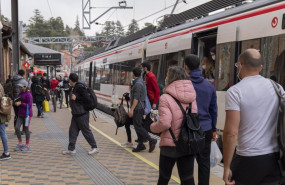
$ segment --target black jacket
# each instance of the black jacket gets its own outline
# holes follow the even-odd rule
[[[44,101],[44,96],[45,95],[41,94],[40,95],[35,93],[35,89],[37,85],[41,86],[42,90],[43,90],[44,87],[43,86],[41,82],[36,82],[38,83],[32,83],[31,87],[31,91],[33,96],[33,100],[35,103]]]
[[[71,89],[71,85],[70,85],[68,80],[63,80],[63,88],[65,89],[69,89],[64,91],[70,91]]]
[[[43,79],[42,77],[41,82],[44,88],[49,89],[50,89],[50,81],[47,77],[47,79]]]
[[[89,112],[90,111],[85,110],[84,106],[83,105],[90,102],[90,99],[88,95],[86,86],[83,84],[79,82],[78,82],[72,90],[72,92],[70,94],[70,106],[72,110],[72,115],[76,117],[78,117],[83,115]],[[75,101],[71,99],[71,95],[75,93],[76,99]]]

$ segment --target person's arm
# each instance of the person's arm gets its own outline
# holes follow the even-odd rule
[[[134,98],[133,100],[133,104],[132,105],[129,113],[129,117],[133,117],[133,114],[134,110],[136,107],[139,101],[138,100]]]
[[[30,106],[28,107],[32,107],[33,99],[32,95],[33,94],[29,93],[27,95],[27,103],[21,102],[20,107],[28,108],[27,107],[28,104]]]
[[[209,111],[212,121],[212,126],[213,136],[213,140],[217,139],[216,138],[216,131],[217,115],[217,100],[216,91],[214,88],[212,95],[210,104]]]
[[[227,110],[226,113],[226,118],[223,136],[223,149],[224,171],[224,175],[223,179],[227,185],[235,184],[235,182],[231,180],[232,176],[232,172],[230,168],[230,164],[231,164],[238,138],[238,132],[240,121],[240,111],[231,110]]]
[[[136,83],[133,87],[133,100],[131,108],[129,113],[129,117],[133,117],[133,114],[134,110],[139,103],[139,101],[141,94],[142,93],[144,89],[142,84]]]
[[[160,90],[157,82],[155,78],[152,78],[148,81],[150,81],[151,85],[153,88],[155,92],[154,93],[154,98],[153,107],[157,107],[155,106],[159,103],[158,102],[160,94]]]
[[[151,131],[155,133],[160,133],[171,128],[172,114],[170,109],[169,108],[170,106],[168,102],[164,95],[163,97],[162,95],[160,99],[159,110],[158,108],[159,114],[159,121],[152,123],[150,126]]]

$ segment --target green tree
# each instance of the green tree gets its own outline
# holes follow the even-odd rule
[[[116,23],[116,25],[115,34],[119,36],[124,36],[124,29],[120,21],[118,20]]]
[[[138,31],[139,30],[139,26],[136,20],[134,18],[133,20],[132,18],[131,23],[128,27],[128,31],[127,31],[126,35],[130,35]]]
[[[51,32],[50,36],[54,37],[61,36],[66,36],[68,35],[66,31],[64,29],[64,25],[63,21],[61,17],[53,18],[54,17],[50,18],[48,23],[51,28]]]
[[[50,30],[50,25],[46,23],[46,22],[38,9],[37,8],[34,12],[34,16],[30,18],[29,22],[31,23],[28,26],[27,36],[30,37],[46,37],[50,36],[51,28]]]
[[[77,14],[77,16],[75,24],[75,28],[73,30],[78,33],[79,36],[84,36],[85,34],[80,28],[79,18]]]
[[[116,30],[115,23],[112,21],[107,21],[106,20],[105,25],[100,35],[105,36],[110,36],[115,34],[115,28]]]

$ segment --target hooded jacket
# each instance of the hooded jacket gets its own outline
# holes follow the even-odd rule
[[[183,121],[183,114],[179,106],[173,98],[174,97],[179,101],[180,101],[184,109],[189,106],[190,103],[192,103],[192,113],[197,113],[196,93],[192,84],[191,80],[179,80],[171,83],[165,89],[165,93],[160,98],[159,103],[160,101],[159,108],[159,121],[151,124],[150,128],[152,132],[157,133],[161,133],[160,137],[161,139],[160,146],[175,146],[173,140],[169,131],[169,128],[171,128],[176,138],[178,138],[180,133],[182,121]]]
[[[18,116],[21,117],[26,117],[27,109],[27,105],[29,105],[29,117],[32,117],[33,115],[32,107],[33,99],[31,92],[28,90],[24,92],[21,92],[18,97],[20,97],[21,101],[21,106],[20,104],[19,109]]]
[[[22,76],[17,74],[17,75],[14,76],[12,81],[13,89],[13,98],[17,98],[20,92],[20,87],[19,89],[18,84],[23,80],[25,80]]]
[[[72,115],[76,117],[79,117],[89,112],[89,111],[86,110],[83,105],[90,102],[90,99],[88,95],[86,86],[83,83],[77,82],[72,90],[72,91],[70,94],[70,106],[72,111]],[[73,94],[76,96],[76,100],[72,100],[71,97],[72,93]]]
[[[217,115],[217,103],[216,90],[213,85],[205,80],[202,74],[200,69],[195,69],[190,72],[190,77],[196,92],[196,98],[198,109],[198,111],[200,122],[201,127],[203,131],[207,131],[212,129],[212,131],[216,131]]]

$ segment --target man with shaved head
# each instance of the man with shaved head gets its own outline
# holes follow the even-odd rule
[[[276,131],[278,116],[278,111],[279,99],[276,94],[275,90],[270,80],[259,75],[262,68],[262,57],[258,50],[254,49],[246,49],[240,56],[236,64],[237,70],[237,75],[240,80],[240,82],[230,88],[226,94],[226,119],[223,137],[224,161],[224,182],[229,185],[233,184],[238,185],[276,185],[280,180],[280,172],[278,164],[279,154],[279,148],[276,136]],[[233,156],[236,148],[235,156]],[[283,92],[285,91],[281,88]]]

